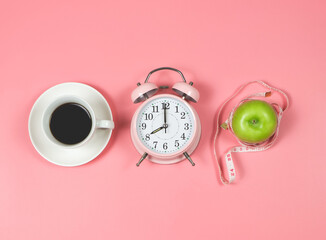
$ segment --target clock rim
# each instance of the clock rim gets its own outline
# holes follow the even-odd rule
[[[131,129],[130,127],[132,141],[137,151],[141,154],[148,153],[149,159],[153,162],[166,164],[175,163],[184,160],[184,156],[183,153],[186,152],[190,154],[194,151],[197,146],[198,145],[201,133],[201,126],[199,117],[197,113],[193,107],[186,101],[178,96],[170,94],[161,94],[152,97],[146,100],[138,107],[133,116],[131,123]],[[154,152],[146,147],[141,141],[138,136],[137,131],[137,124],[136,126],[137,117],[141,109],[149,102],[161,97],[168,97],[173,98],[182,102],[189,108],[194,120],[194,131],[191,138],[189,139],[187,144],[182,148],[174,153],[164,154]]]

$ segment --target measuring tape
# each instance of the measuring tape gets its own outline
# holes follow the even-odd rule
[[[220,178],[223,184],[226,185],[232,183],[236,177],[236,173],[232,157],[232,153],[237,152],[254,152],[263,151],[269,149],[273,145],[276,140],[278,136],[280,124],[282,118],[283,112],[287,109],[289,105],[289,101],[288,97],[284,92],[279,89],[270,86],[264,82],[259,80],[255,80],[242,85],[235,93],[224,102],[218,112],[217,119],[217,124],[216,131],[214,139],[214,156],[217,162],[219,173]],[[234,112],[238,106],[247,101],[252,100],[257,97],[270,97],[273,91],[280,93],[286,100],[286,104],[284,108],[283,108],[276,103],[271,103],[277,114],[277,127],[275,132],[270,138],[263,142],[252,144],[254,143],[250,143],[244,142],[237,138],[234,133],[232,127],[232,120]],[[228,179],[225,178],[222,171],[216,149],[216,141],[221,128],[228,130],[234,135],[241,146],[231,147],[224,156],[226,164],[228,175]],[[231,111],[227,120],[220,124],[220,116],[222,111],[226,104],[239,94],[241,90],[249,85],[257,83],[270,90],[269,91],[252,94],[246,97],[239,102]]]

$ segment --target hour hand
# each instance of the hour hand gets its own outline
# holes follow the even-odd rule
[[[150,134],[154,134],[165,128],[163,125],[162,127],[160,127],[152,131]]]

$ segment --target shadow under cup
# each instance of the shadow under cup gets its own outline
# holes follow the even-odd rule
[[[46,110],[44,114],[43,121],[43,129],[47,137],[53,142],[62,146],[69,147],[75,147],[80,145],[87,141],[91,136],[94,130],[96,121],[94,115],[93,111],[87,102],[79,98],[72,96],[65,96],[67,97],[62,97],[51,104]]]

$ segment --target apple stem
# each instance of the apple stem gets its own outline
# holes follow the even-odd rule
[[[226,130],[228,129],[228,124],[225,122],[221,124],[220,127]]]
[[[265,97],[269,97],[273,94],[271,93],[273,92],[269,91],[265,93]]]

